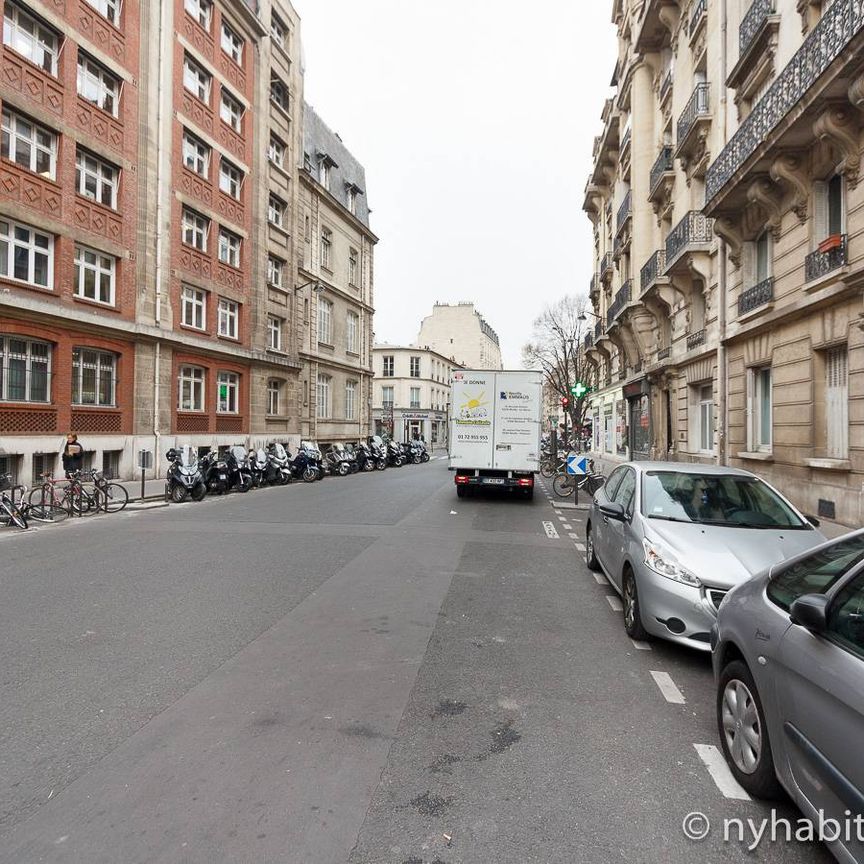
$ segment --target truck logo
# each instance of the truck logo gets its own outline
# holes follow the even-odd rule
[[[488,405],[488,400],[485,400],[485,391],[476,396],[466,392],[465,395],[467,401],[460,406],[460,417],[463,419],[482,418],[487,416],[487,412],[484,406]]]

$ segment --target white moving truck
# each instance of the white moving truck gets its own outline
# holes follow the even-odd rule
[[[539,469],[542,416],[542,373],[535,371],[458,370],[453,373],[451,388],[449,431],[450,470],[455,471],[455,482],[458,496],[463,497],[478,486],[510,488],[529,498],[533,497],[535,476]]]

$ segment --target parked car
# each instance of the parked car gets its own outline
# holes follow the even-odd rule
[[[864,863],[864,844],[853,823],[847,835],[847,813],[864,814],[864,654],[864,530],[856,531],[783,563],[732,590],[723,601],[712,636],[718,730],[724,755],[737,781],[753,796],[773,798],[784,788],[806,816],[818,824],[819,816],[839,821],[841,837],[827,844],[839,861]]]
[[[710,634],[720,602],[730,589],[774,564],[822,543],[825,538],[793,505],[764,481],[747,471],[723,467],[676,463],[630,462],[617,467],[593,498],[586,529],[586,558],[589,568],[602,570],[623,599],[625,630],[632,639],[643,640],[653,635],[706,651],[710,650]]]

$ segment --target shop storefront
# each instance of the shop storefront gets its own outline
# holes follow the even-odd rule
[[[646,377],[639,381],[628,384],[623,388],[623,394],[627,404],[626,412],[628,417],[628,445],[631,459],[650,459],[652,443],[652,428],[650,404],[650,388]]]

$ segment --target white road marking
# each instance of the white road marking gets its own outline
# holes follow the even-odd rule
[[[633,646],[638,650],[645,651],[649,651],[653,650],[650,644],[646,642],[637,640],[631,640]]]
[[[667,702],[674,704],[685,704],[685,698],[668,673],[661,671],[651,671],[651,675]]]
[[[695,749],[721,793],[727,798],[746,801],[752,800],[748,793],[738,784],[731,772],[720,750],[715,745],[693,744]]]
[[[577,538],[578,540],[578,534],[574,532],[570,532],[568,536],[572,539],[576,540]]]
[[[618,612],[623,612],[623,605],[619,597],[612,595],[607,595],[606,599],[613,611]]]
[[[559,535],[555,526],[553,522],[549,521],[545,521],[541,524],[543,524],[544,530],[546,534],[549,539],[558,539]]]
[[[558,518],[562,523],[566,522],[566,517],[562,515],[559,515]]]
[[[574,544],[577,549],[581,552],[585,552],[586,548],[584,544],[578,542]]]
[[[607,586],[607,581],[604,575],[598,572],[594,572],[593,575],[594,578],[597,583],[602,586]]]
[[[572,530],[572,526],[570,524],[564,523],[562,527],[566,530],[568,531]]]

